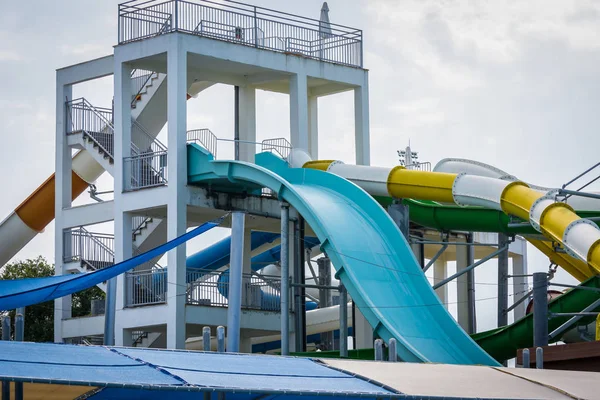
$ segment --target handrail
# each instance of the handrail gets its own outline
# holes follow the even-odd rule
[[[131,79],[134,83],[136,88],[135,93],[132,98],[131,104],[133,107],[138,100],[138,98],[143,90],[147,85],[147,84],[153,77],[158,75],[157,72],[138,69],[131,70]],[[138,84],[139,81],[142,84]]]
[[[203,129],[190,130],[186,132],[187,138],[187,142],[191,142],[193,141],[197,142],[205,148],[208,152],[212,154],[216,160],[217,154],[217,138],[215,134],[211,130],[207,128],[201,128]]]
[[[275,151],[280,155],[282,159],[287,160],[291,151],[292,147],[291,143],[287,139],[283,138],[273,138],[271,139],[266,139],[261,142],[261,148],[263,152],[268,151]]]

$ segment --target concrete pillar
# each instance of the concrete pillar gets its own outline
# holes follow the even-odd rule
[[[525,295],[528,289],[528,282],[527,277],[513,277],[513,302],[517,301]],[[515,255],[512,259],[512,275],[527,275],[528,271],[527,264],[527,260],[526,256],[520,255]],[[525,316],[527,300],[519,305],[513,310],[514,320],[515,321]]]
[[[433,268],[433,272],[434,284],[440,282],[448,277],[447,268],[447,263],[444,255],[442,254],[434,263]],[[446,309],[448,309],[448,285],[445,285],[435,290],[436,293]]]
[[[355,331],[355,335],[356,349],[373,348],[373,329],[366,319],[360,311],[360,310],[357,306],[354,313],[355,321],[353,321]]]
[[[131,170],[124,165],[124,158],[131,156],[131,67],[115,57],[114,76],[114,127],[115,131],[114,154],[114,195],[115,217],[114,221],[115,243],[115,262],[119,262],[132,257],[132,239],[131,234],[132,230],[131,215],[123,212],[124,207],[123,196],[124,183],[131,180],[130,174]],[[108,281],[105,314],[105,333],[106,337],[104,343],[108,343],[121,346],[127,343],[123,329],[123,323],[118,316],[125,305],[125,275],[121,275]]]
[[[227,319],[227,352],[240,352],[241,325],[241,317],[243,277],[244,243],[245,215],[243,212],[234,212],[231,217],[232,221],[230,259]]]
[[[365,70],[363,85],[354,89],[355,128],[355,143],[356,165],[370,165],[370,141],[369,118],[369,99],[368,76],[368,72]]]
[[[468,300],[468,278],[466,273],[456,278],[457,292],[457,321],[462,328],[467,332],[469,331],[470,310]],[[462,245],[456,245],[456,269],[458,273],[469,266],[467,250],[466,246]]]
[[[309,153],[313,160],[318,160],[318,96],[308,96],[308,147]]]
[[[261,151],[253,144],[243,142],[256,142],[256,89],[251,86],[240,86],[239,91],[239,137],[240,141],[239,148],[240,161],[254,162],[254,157],[257,151]]]
[[[63,266],[64,250],[64,235],[63,230],[64,224],[62,209],[71,207],[72,191],[71,168],[71,151],[67,143],[66,131],[67,125],[66,114],[66,106],[65,102],[72,99],[72,85],[65,85],[57,76],[56,89],[56,125],[55,140],[56,144],[55,183],[55,274],[60,275],[66,273]],[[54,342],[62,342],[62,320],[71,317],[71,295],[59,298],[54,301]]]
[[[169,200],[167,206],[167,239],[171,240],[185,233],[187,221],[185,197],[182,195],[187,181],[187,154],[186,149],[187,111],[186,106],[187,84],[187,52],[181,49],[175,35],[167,54],[167,76],[168,90],[167,94],[168,106],[167,114],[168,142],[168,152]],[[168,307],[167,318],[167,349],[184,349],[186,336],[185,310],[186,296],[186,247],[185,243],[168,252],[167,259],[168,270],[167,274],[168,286],[167,303]]]
[[[307,75],[295,74],[290,77],[290,139],[292,147],[303,149],[307,151],[309,150],[308,119],[308,105],[307,82]]]
[[[107,298],[105,310],[105,333],[112,331],[114,343],[113,344],[117,346],[127,346],[131,339],[131,332],[125,330],[123,326],[126,321],[119,316],[127,305],[128,289],[126,286],[126,274],[122,274],[110,280],[107,292]],[[119,211],[115,216],[114,224],[115,240],[115,262],[120,262],[133,257],[132,227],[132,217],[130,213],[123,212]],[[113,294],[115,297],[115,301],[108,300]],[[115,316],[115,320],[111,321],[111,314]],[[105,336],[105,345],[107,343]]]

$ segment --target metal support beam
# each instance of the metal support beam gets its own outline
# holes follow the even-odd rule
[[[537,272],[533,274],[533,304],[534,336],[534,347],[544,346],[548,345],[548,299],[547,295],[548,283],[548,277],[546,272]]]
[[[499,233],[498,236],[498,247],[504,249],[498,256],[498,289],[497,326],[502,327],[508,325],[508,312],[507,314],[508,305],[508,251],[510,240],[505,234]]]
[[[600,195],[599,194],[584,192],[575,191],[571,190],[559,189],[558,196],[566,195],[573,196],[585,197],[587,198],[600,199]]]
[[[533,291],[534,290],[530,290],[522,297],[518,300],[513,303],[507,310],[507,312],[509,312],[516,308],[519,305],[528,299],[532,295]]]
[[[117,286],[117,277],[108,280],[107,287],[105,302],[105,306],[104,337],[103,342],[105,346],[114,346],[115,342],[115,314],[116,308]]]
[[[443,286],[449,282],[462,275],[479,266],[489,260],[495,257],[500,253],[505,250],[505,248],[501,248],[485,257],[459,272],[458,272],[451,276],[434,285],[432,289],[437,289]]]
[[[302,333],[304,330],[305,322],[304,303],[305,305],[304,294],[305,291],[303,287],[293,286],[294,312],[294,334],[295,344],[294,349],[297,351],[305,351],[301,350],[306,346],[305,339]],[[300,237],[300,223],[297,221],[294,222],[294,261],[293,284],[299,284],[304,283],[305,278],[304,267],[303,263],[301,263],[303,248]]]
[[[566,331],[572,328],[583,316],[579,315],[571,318],[566,322],[556,329],[549,334],[549,340],[553,340],[560,335]],[[600,307],[600,299],[595,301],[581,311],[583,313],[592,311],[599,307]],[[535,309],[535,304],[534,307]]]
[[[423,269],[424,274],[430,267],[434,265],[435,261],[441,256],[448,247],[448,244],[444,244],[438,251],[431,260],[427,263]]]
[[[11,319],[9,315],[2,317],[2,341],[10,341]],[[10,381],[2,381],[2,399],[10,399]]]
[[[475,278],[474,271],[472,268],[467,274],[467,287],[468,319],[468,333],[472,334],[476,333],[477,329],[476,312],[475,289]],[[466,241],[467,245],[465,249],[466,253],[467,262],[470,266],[475,262],[474,257],[473,236],[472,232],[466,235]]]
[[[348,317],[347,313],[348,305],[348,300],[347,291],[344,285],[340,285],[340,315],[340,355],[343,359],[348,357]]]
[[[244,244],[245,214],[241,212],[232,212],[231,246],[230,253],[230,277],[228,293],[227,330],[227,352],[240,352],[241,309],[242,287],[244,254]],[[282,248],[282,256],[283,254],[283,246]]]
[[[17,308],[16,312],[15,323],[15,340],[20,342],[24,341],[24,325],[25,307],[20,307],[22,308]],[[23,387],[23,382],[15,382],[15,400],[23,400],[23,394],[24,396]]]
[[[281,291],[280,296],[281,318],[281,355],[289,355],[289,204],[282,201],[281,206],[281,259]]]
[[[315,286],[319,286],[319,308],[325,308],[333,305],[333,301],[332,292],[333,288],[332,284],[331,267],[331,263],[329,258],[325,256],[320,258],[317,260],[318,270],[318,276],[319,280]],[[329,331],[330,332],[324,332],[320,334],[321,341],[324,345],[322,350],[334,350],[334,337],[333,332]],[[343,321],[340,318],[340,328]],[[340,332],[340,339],[341,337],[341,330]],[[340,302],[340,308],[341,306],[341,300]],[[341,314],[341,307],[340,312]]]

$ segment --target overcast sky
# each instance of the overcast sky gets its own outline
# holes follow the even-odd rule
[[[422,161],[436,162],[445,157],[463,157],[490,163],[526,181],[547,186],[558,186],[598,161],[600,115],[597,110],[600,98],[600,3],[589,1],[455,1],[333,0],[329,2],[331,22],[364,29],[365,66],[370,70],[371,158],[373,165],[391,166],[397,163],[396,149],[404,148],[409,140]],[[110,54],[117,37],[117,1],[28,1],[0,3],[0,132],[3,141],[0,150],[5,187],[0,202],[0,220],[11,211],[54,171],[55,72],[57,68]],[[352,94],[342,94],[319,100],[320,157],[354,162]],[[210,127],[219,137],[233,137],[233,88],[216,85],[188,105],[188,129]],[[259,92],[257,109],[258,139],[289,136],[288,96]],[[254,4],[318,19],[322,2],[318,0],[290,1],[261,0]],[[75,88],[74,96],[84,96],[98,106],[110,106],[113,81],[109,78]],[[53,224],[18,254],[17,259],[42,255],[53,260]],[[530,246],[529,270],[547,270],[547,260]],[[491,263],[477,272],[477,281],[493,282],[496,272]],[[494,327],[495,311],[479,319],[479,329]],[[494,296],[495,287],[477,286],[478,299]],[[478,310],[494,310],[495,300],[478,302]],[[101,183],[108,187],[110,178],[103,178]],[[565,282],[569,276],[561,273],[560,278]]]

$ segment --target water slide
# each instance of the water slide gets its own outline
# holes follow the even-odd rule
[[[330,172],[349,180],[369,193],[375,196],[433,201],[446,204],[454,204],[460,206],[471,206],[500,211],[530,223],[536,231],[543,235],[547,240],[561,244],[569,256],[579,261],[573,264],[573,273],[581,279],[582,275],[588,277],[600,273],[600,230],[594,222],[578,216],[569,204],[556,202],[552,192],[545,193],[542,188],[532,187],[525,183],[517,180],[508,180],[488,176],[483,169],[480,175],[450,172],[428,172],[408,169],[401,167],[388,168],[348,165],[340,161],[312,161],[306,153],[300,150],[293,150],[290,159],[293,166]]]
[[[440,302],[421,270],[409,246],[389,216],[373,198],[351,182],[317,170],[289,168],[286,162],[269,153],[256,155],[257,164],[229,161],[214,161],[212,156],[197,144],[190,144],[188,148],[188,184],[209,185],[215,189],[232,190],[252,192],[266,187],[277,193],[280,199],[287,201],[302,214],[321,242],[321,249],[328,254],[337,271],[336,275],[344,284],[360,310],[374,329],[374,334],[386,340],[395,337],[398,341],[398,356],[405,361],[468,364],[499,365],[460,328]]]

